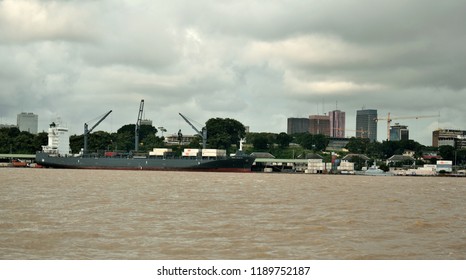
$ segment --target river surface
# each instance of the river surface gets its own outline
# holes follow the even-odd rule
[[[228,173],[74,170],[1,168],[0,173],[0,259],[275,259],[466,259],[466,178],[427,177],[378,177],[298,174]]]

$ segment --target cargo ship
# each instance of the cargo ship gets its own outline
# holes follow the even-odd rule
[[[137,156],[129,154],[107,153],[103,156],[79,155],[64,155],[42,152],[36,153],[36,163],[44,167],[59,168],[84,169],[104,169],[127,170],[155,170],[178,171],[203,171],[226,172],[250,172],[254,161],[254,157],[244,154],[238,153],[232,156],[223,155],[223,150],[215,150],[215,152],[211,149],[203,150],[199,150],[196,154],[184,155],[178,157],[166,152],[161,155],[151,155],[143,156],[139,155]],[[217,153],[214,155],[208,153],[210,153]]]
[[[95,127],[111,113],[111,110],[102,118],[89,130],[87,124],[84,125],[84,147],[79,154],[71,154],[70,151],[68,129],[59,124],[53,123],[50,125],[48,133],[48,145],[42,147],[42,151],[36,153],[36,163],[43,167],[77,169],[104,169],[127,170],[156,170],[179,171],[203,171],[226,172],[250,172],[255,158],[242,152],[242,142],[238,153],[227,156],[226,150],[216,149],[206,149],[206,131],[203,127],[202,132],[198,130],[180,113],[180,114],[196,131],[201,137],[203,141],[203,149],[184,149],[180,157],[175,155],[170,148],[155,148],[150,152],[146,154],[137,153],[139,135],[138,134],[142,115],[143,101],[142,99],[140,107],[138,120],[136,124],[135,147],[135,151],[127,153],[107,152],[99,156],[87,153],[87,136]]]

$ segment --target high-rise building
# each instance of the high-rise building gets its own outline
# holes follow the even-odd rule
[[[357,110],[356,123],[356,137],[361,138],[369,138],[371,142],[376,141],[377,139],[377,110],[371,109]]]
[[[287,134],[301,133],[308,132],[309,132],[309,118],[288,118],[287,121]]]
[[[432,142],[432,146],[435,147],[446,146],[444,145],[455,147],[457,146],[458,139],[460,139],[466,136],[466,131],[461,130],[447,129],[441,129],[433,131]]]
[[[328,136],[330,136],[330,117],[325,115],[311,115],[309,118],[310,124],[309,128],[309,132],[312,134],[322,134]]]
[[[22,131],[26,131],[33,134],[37,134],[38,130],[38,115],[31,113],[27,113],[23,112],[17,115],[17,125],[19,130]]]
[[[392,141],[409,140],[409,131],[407,126],[405,125],[401,125],[398,123],[394,124],[396,125],[390,127],[390,140]]]
[[[340,138],[344,138],[345,136],[345,112],[343,112],[339,110],[336,110],[329,112],[330,124],[330,137]]]

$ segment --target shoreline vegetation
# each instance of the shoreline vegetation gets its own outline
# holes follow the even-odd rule
[[[300,133],[290,135],[286,133],[247,133],[244,126],[236,120],[216,118],[207,121],[206,125],[208,132],[208,148],[226,149],[228,154],[234,153],[240,148],[239,141],[244,139],[243,151],[247,153],[266,153],[278,159],[307,159],[315,155],[321,157],[323,162],[328,163],[340,160],[350,154],[363,155],[349,160],[354,164],[354,171],[361,171],[365,167],[377,166],[384,171],[399,169],[407,170],[410,168],[427,164],[435,165],[437,160],[449,160],[453,162],[453,171],[465,169],[466,165],[466,149],[456,149],[451,146],[432,147],[423,145],[413,140],[372,142],[368,139],[363,138],[335,139],[320,134]],[[24,131],[20,131],[16,126],[7,128],[0,128],[0,154],[34,154],[47,144],[48,137],[47,132],[41,132],[35,135]],[[134,124],[126,124],[113,133],[102,131],[97,131],[89,135],[89,151],[96,155],[103,154],[107,151],[131,151],[134,147]],[[198,136],[191,136],[188,143],[180,138],[178,143],[167,143],[166,138],[153,125],[141,125],[139,151],[141,153],[147,153],[156,147],[171,147],[175,155],[180,153],[185,148],[200,148],[203,140]],[[70,148],[72,154],[78,154],[82,149],[84,139],[83,135],[70,135]],[[20,166],[24,164],[21,159],[12,159],[2,158],[0,162],[4,165],[9,162],[16,166]],[[332,143],[338,141],[345,144],[336,150],[332,150]],[[396,160],[389,160],[396,155],[407,155]]]

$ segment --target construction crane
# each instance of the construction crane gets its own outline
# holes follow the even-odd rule
[[[140,129],[143,113],[144,104],[144,100],[142,99],[140,103],[138,118],[135,127],[135,149],[136,153],[138,151],[139,141],[139,135]]]
[[[207,131],[206,127],[203,127],[200,132],[185,116],[180,113],[178,114],[193,128],[202,139],[202,146],[204,150],[206,147],[207,135]]]
[[[391,117],[389,112],[387,116],[387,118],[375,118],[375,121],[384,120],[388,121],[387,122],[387,141],[390,141],[390,123],[393,121],[391,120],[406,119],[414,119],[427,118],[438,117],[441,115],[433,115],[415,116],[411,116],[395,117]]]
[[[111,110],[105,114],[104,115],[104,116],[100,118],[94,126],[93,125],[91,129],[88,129],[88,124],[86,123],[84,123],[84,143],[83,154],[85,154],[87,153],[88,143],[88,136],[93,130],[96,127],[113,111]]]

